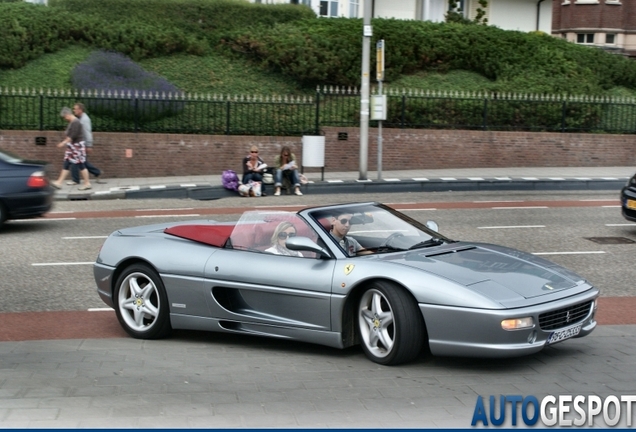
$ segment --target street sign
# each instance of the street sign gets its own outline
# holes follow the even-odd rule
[[[376,45],[376,77],[377,81],[384,81],[384,71],[385,67],[384,54],[384,40],[379,40]]]

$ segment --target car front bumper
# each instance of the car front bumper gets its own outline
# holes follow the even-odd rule
[[[540,351],[549,345],[548,339],[554,332],[580,327],[580,331],[574,337],[582,337],[592,332],[597,324],[594,318],[596,310],[595,306],[598,290],[592,289],[582,294],[561,300],[534,306],[514,309],[492,310],[462,308],[436,305],[420,304],[420,309],[424,317],[428,332],[431,354],[442,356],[477,357],[513,357],[527,355]],[[539,324],[539,315],[585,303],[592,302],[587,314],[577,321],[569,322],[558,328],[549,330],[542,329]],[[528,317],[534,317],[534,326],[530,328],[508,331],[501,328],[501,321],[508,319]]]

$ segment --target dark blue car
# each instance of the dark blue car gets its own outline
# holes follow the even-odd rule
[[[625,218],[630,221],[636,222],[636,174],[630,178],[630,179],[622,190],[621,193],[621,201],[622,213]]]
[[[46,162],[28,161],[0,149],[0,228],[6,220],[40,217],[49,211],[52,206],[54,189],[50,186]]]

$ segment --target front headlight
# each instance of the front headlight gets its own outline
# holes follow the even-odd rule
[[[503,329],[509,331],[513,330],[517,330],[534,327],[534,321],[532,317],[526,317],[522,318],[507,319],[502,321],[501,325]]]

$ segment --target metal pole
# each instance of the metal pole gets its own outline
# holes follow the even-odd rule
[[[360,132],[359,178],[359,180],[367,180],[368,146],[369,111],[370,107],[369,99],[370,95],[370,79],[369,75],[370,71],[370,44],[372,35],[371,18],[371,0],[364,0],[363,23],[362,65],[361,88]]]
[[[377,154],[378,152],[377,171],[377,179],[380,180],[382,179],[382,145],[383,141],[382,134],[382,120],[378,120],[378,149]],[[379,92],[379,95],[382,95],[382,80],[378,81],[379,86],[378,88]]]

